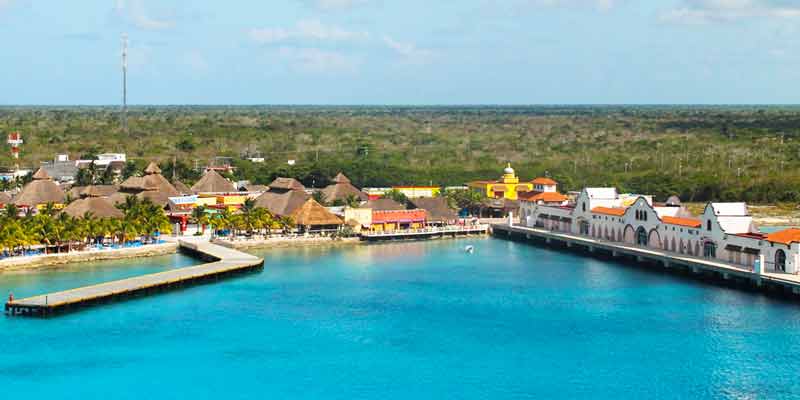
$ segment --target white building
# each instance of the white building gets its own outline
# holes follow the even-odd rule
[[[574,204],[564,205],[552,205],[521,202],[521,223],[527,226],[591,237],[600,240],[653,248],[682,255],[710,259],[735,265],[743,268],[754,269],[758,259],[763,261],[763,271],[772,272],[800,273],[800,229],[788,229],[768,234],[760,232],[749,214],[745,203],[709,203],[700,217],[693,217],[682,207],[673,205],[653,206],[652,196],[621,195],[613,188],[585,188],[578,196]]]

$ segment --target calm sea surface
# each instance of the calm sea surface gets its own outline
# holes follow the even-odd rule
[[[351,399],[660,398],[792,398],[800,395],[800,305],[612,263],[493,238],[261,252],[268,260],[263,273],[151,297],[88,309],[49,320],[0,317],[0,399],[237,399],[298,398]],[[22,275],[0,274],[0,296],[13,290],[17,297],[192,264],[192,260],[178,255],[151,259],[93,264],[72,269]],[[476,246],[472,256],[462,251],[467,243]]]

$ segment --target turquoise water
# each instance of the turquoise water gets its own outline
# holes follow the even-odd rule
[[[0,318],[0,389],[6,399],[194,398],[199,399],[302,398],[346,399],[655,398],[783,398],[799,397],[800,305],[599,260],[501,240],[478,239],[264,252],[268,264],[262,273],[156,296],[94,308],[52,319]],[[36,292],[50,284],[50,280],[1,275],[0,291]],[[58,284],[97,280],[98,276],[93,271],[68,273]],[[462,251],[467,243],[476,246],[472,256]],[[185,261],[177,256],[161,266]],[[97,268],[108,272],[124,268]]]

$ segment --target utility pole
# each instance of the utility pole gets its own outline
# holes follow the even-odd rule
[[[122,38],[122,61],[123,87],[122,122],[122,127],[123,133],[128,133],[127,112],[127,57],[128,37],[126,33],[123,33]]]

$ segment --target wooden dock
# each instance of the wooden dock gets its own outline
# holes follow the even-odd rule
[[[619,258],[627,258],[643,265],[647,264],[660,266],[674,271],[683,270],[697,276],[702,275],[725,281],[735,280],[765,291],[777,291],[793,295],[800,295],[800,276],[791,274],[758,271],[754,271],[752,267],[728,263],[718,260],[691,256],[648,247],[644,247],[625,243],[613,242],[561,232],[549,231],[544,229],[498,224],[491,227],[495,237],[539,243],[555,247],[564,247],[585,251],[593,255],[604,255]]]
[[[455,237],[460,235],[481,234],[487,233],[489,229],[489,225],[472,225],[469,226],[428,227],[430,228],[375,232],[363,232],[360,234],[361,240],[370,241],[393,240],[413,240],[448,237]]]
[[[11,301],[5,304],[6,315],[47,316],[77,308],[175,288],[219,279],[224,277],[263,269],[263,259],[232,249],[206,242],[178,241],[180,248],[210,262],[205,264],[160,272],[57,292],[49,293]]]

